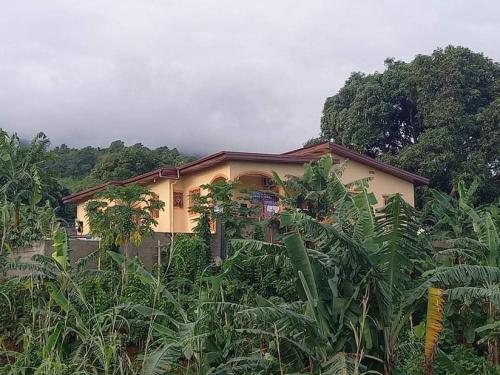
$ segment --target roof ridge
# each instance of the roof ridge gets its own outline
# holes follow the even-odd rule
[[[333,143],[333,142],[329,140],[325,140],[327,141],[324,141],[307,146],[299,148],[289,151],[282,153],[282,155],[286,155],[302,150],[308,149],[314,147],[316,147],[320,145],[329,144]]]
[[[356,161],[395,176],[409,181],[413,183],[417,186],[422,185],[426,185],[429,183],[429,179],[411,172],[405,170],[401,168],[379,160],[350,148],[344,145],[339,144],[329,140],[313,145],[299,149],[293,150],[286,153],[283,155],[288,155],[315,147],[319,149],[327,145],[331,152],[347,158],[348,159]]]
[[[220,151],[206,156],[194,161],[178,166],[174,166],[160,167],[145,173],[122,180],[112,180],[73,194],[63,197],[63,202],[67,203],[77,201],[88,196],[92,196],[96,191],[104,188],[110,185],[122,185],[134,182],[141,182],[145,183],[156,180],[155,175],[158,174],[158,178],[179,178],[180,174],[196,172],[201,169],[209,168],[222,162],[227,161],[244,161],[286,163],[304,163],[318,159],[318,157],[311,155],[292,155],[294,153],[316,147],[320,149],[325,146],[333,153],[346,158],[374,168],[410,182],[417,186],[429,184],[429,179],[384,162],[380,161],[369,156],[344,146],[331,141],[325,141],[320,143],[306,147],[279,154],[273,153],[240,152],[238,151]],[[163,171],[171,172],[171,175],[162,175]]]

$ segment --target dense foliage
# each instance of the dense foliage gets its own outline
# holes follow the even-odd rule
[[[186,234],[179,234],[174,237],[173,242],[170,265],[172,273],[177,277],[186,279],[192,282],[199,279],[203,274],[210,263],[210,248],[201,236],[194,236]]]
[[[114,141],[106,148],[102,148],[89,146],[81,148],[71,148],[64,144],[50,149],[50,140],[42,133],[37,134],[31,142],[23,141],[15,134],[9,135],[0,128],[0,152],[2,156],[0,160],[0,183],[3,187],[3,194],[10,194],[9,201],[13,201],[12,191],[21,192],[15,199],[24,203],[30,198],[18,188],[25,186],[24,192],[39,192],[42,196],[34,195],[41,204],[49,202],[51,207],[56,209],[57,217],[66,220],[70,226],[75,216],[75,207],[62,204],[62,198],[66,195],[112,180],[120,180],[135,176],[160,167],[179,165],[194,160],[195,157],[180,153],[176,148],[170,149],[165,146],[151,149],[139,143],[128,147],[120,140]],[[33,183],[39,184],[39,188],[34,189]],[[37,236],[31,236],[32,240]]]
[[[338,93],[326,100],[321,125],[321,139],[333,138],[336,142],[383,159],[403,168],[431,178],[431,186],[447,192],[451,191],[461,179],[469,183],[480,177],[479,200],[486,202],[494,201],[500,193],[500,188],[498,184],[500,139],[500,65],[479,53],[475,53],[465,48],[451,46],[444,49],[437,49],[430,55],[419,55],[409,63],[392,59],[386,59],[386,69],[383,73],[366,74],[357,72],[352,74]]]
[[[63,231],[55,230],[53,256],[36,256],[29,264],[3,258],[2,270],[24,272],[0,282],[0,314],[1,334],[0,373],[11,374],[295,374],[358,374],[370,373],[401,374],[498,374],[498,308],[500,304],[499,233],[499,203],[474,208],[473,203],[477,185],[467,188],[460,183],[458,199],[436,192],[438,199],[423,212],[415,211],[398,194],[390,198],[387,206],[376,209],[373,195],[367,191],[368,181],[361,180],[348,186],[341,183],[342,166],[334,165],[329,156],[307,166],[303,179],[276,180],[285,195],[280,198],[284,210],[269,222],[254,222],[235,209],[223,221],[240,223],[238,227],[255,226],[253,230],[227,231],[230,255],[221,265],[211,263],[207,256],[206,239],[200,234],[174,236],[165,258],[158,248],[160,263],[150,273],[137,261],[123,256],[127,245],[116,238],[132,240],[132,229],[148,215],[149,193],[142,187],[113,187],[106,199],[113,199],[118,211],[106,212],[110,207],[90,213],[107,225],[99,226],[103,239],[108,230],[120,251],[97,252],[101,258],[97,267],[90,256],[71,263],[71,248]],[[232,206],[226,197],[233,197],[236,183],[207,186],[211,198],[198,200],[198,211],[217,221],[221,204]],[[441,290],[443,310],[426,309],[428,288]],[[275,230],[272,243],[265,242],[264,231],[255,229],[270,226]],[[145,198],[147,203],[138,212],[130,209]],[[440,323],[445,329],[435,330]]]
[[[194,160],[192,156],[181,154],[176,148],[170,149],[164,146],[151,149],[139,143],[128,147],[121,140],[114,141],[106,148],[85,147],[80,149],[76,148],[71,148],[65,145],[58,146],[49,152],[51,159],[48,166],[59,179],[72,193],[105,181],[124,179],[145,173],[159,167],[179,165]]]
[[[16,134],[11,136],[0,129],[0,206],[1,210],[0,227],[1,236],[0,249],[0,255],[5,251],[12,251],[12,248],[27,245],[46,236],[50,231],[55,218],[53,207],[57,206],[61,197],[64,192],[52,176],[47,170],[48,152],[47,154],[48,140],[41,132],[27,146],[22,146],[20,140]]]

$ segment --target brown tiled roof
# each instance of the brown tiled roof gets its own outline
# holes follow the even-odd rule
[[[113,180],[73,194],[63,197],[63,203],[71,203],[83,200],[92,196],[97,192],[103,190],[109,186],[119,186],[134,183],[144,184],[161,178],[177,178],[177,168],[159,168],[152,171],[146,172],[146,173],[123,180]]]
[[[64,203],[72,203],[87,199],[97,192],[111,185],[124,185],[132,183],[137,183],[141,184],[151,182],[161,178],[166,178],[175,179],[182,175],[186,175],[192,173],[229,161],[245,161],[294,164],[304,164],[314,159],[310,157],[294,156],[289,156],[278,154],[251,153],[245,152],[222,151],[207,156],[192,162],[177,167],[163,168],[159,168],[141,175],[124,180],[110,181],[62,198]]]
[[[311,157],[307,156],[289,156],[281,154],[274,154],[254,153],[244,152],[223,151],[216,153],[179,167],[180,175],[191,173],[203,169],[228,161],[240,161],[263,162],[274,163],[297,164],[304,164],[311,161]]]
[[[111,185],[116,185],[120,186],[132,183],[136,183],[143,184],[152,182],[162,178],[176,179],[183,175],[192,173],[229,161],[242,161],[272,163],[297,164],[304,164],[313,160],[317,160],[321,151],[329,149],[335,154],[370,166],[377,169],[411,182],[418,186],[428,184],[429,180],[425,178],[381,162],[367,156],[331,142],[324,142],[313,146],[295,150],[282,154],[272,154],[243,152],[223,151],[210,155],[189,163],[176,167],[160,168],[125,180],[113,181],[98,185],[89,189],[62,198],[64,203],[71,203],[76,202],[90,198],[97,192]]]
[[[429,179],[377,160],[368,156],[355,151],[343,146],[330,141],[326,141],[315,145],[290,151],[283,154],[283,155],[296,156],[302,156],[314,154],[316,155],[323,150],[328,150],[332,153],[350,160],[354,160],[363,164],[410,182],[416,186],[429,185]]]

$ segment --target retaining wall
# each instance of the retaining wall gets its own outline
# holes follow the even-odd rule
[[[158,263],[159,256],[161,263],[164,259],[164,252],[159,253],[159,247],[164,248],[170,246],[171,242],[171,235],[168,233],[154,233],[154,235],[143,240],[139,246],[135,246],[131,243],[128,247],[128,255],[131,257],[138,257],[142,262],[147,270],[152,270],[153,266]],[[15,249],[11,258],[16,259],[22,262],[29,262],[34,254],[49,256],[53,253],[52,239],[35,242],[31,247],[24,247]],[[99,241],[95,240],[79,239],[70,239],[69,243],[71,250],[71,263],[73,267],[79,259],[87,256],[98,249],[99,245]],[[211,239],[211,250],[214,258],[220,258],[221,254],[220,250],[223,241],[219,236],[213,235]],[[24,273],[20,271],[9,271],[7,276],[15,276]]]

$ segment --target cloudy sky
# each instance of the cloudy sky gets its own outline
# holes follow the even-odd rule
[[[44,131],[51,139],[53,144],[66,143],[73,146],[96,145],[105,146],[116,139],[153,146],[165,145],[201,154],[222,149],[271,152],[280,152],[297,147],[318,133],[322,107],[326,97],[335,94],[352,71],[371,72],[382,69],[385,57],[410,60],[418,53],[430,53],[436,47],[450,44],[463,45],[500,61],[500,2],[447,0],[431,1],[357,1],[205,0],[114,0],[1,0],[0,5],[0,127],[30,138],[36,131]]]

